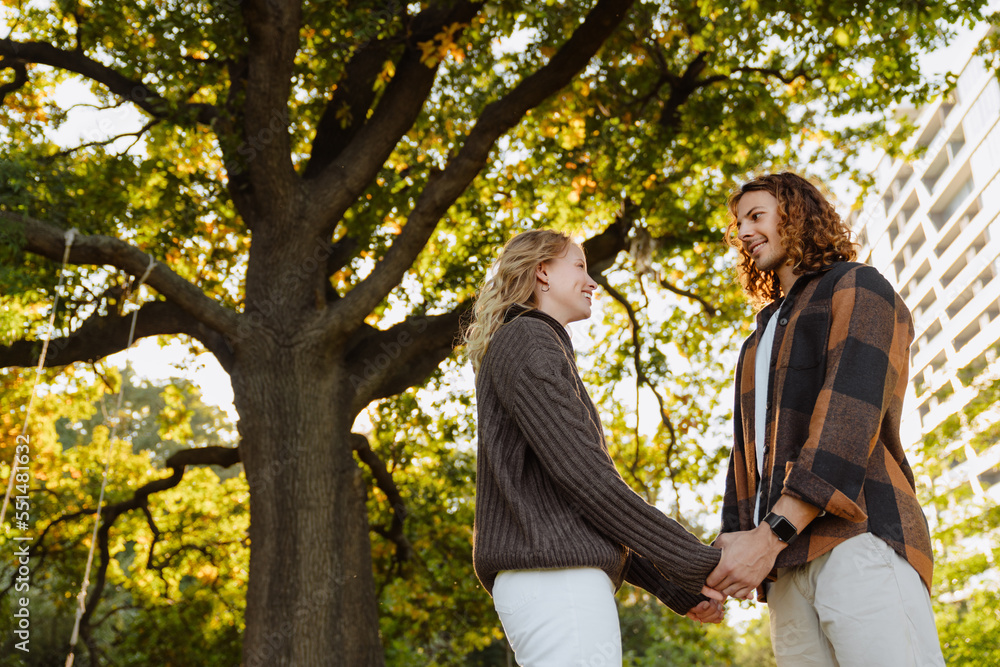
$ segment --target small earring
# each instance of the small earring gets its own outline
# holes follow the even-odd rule
[[[550,290],[550,286],[547,284],[543,284],[543,285],[540,289],[540,291],[544,292],[548,292]]]

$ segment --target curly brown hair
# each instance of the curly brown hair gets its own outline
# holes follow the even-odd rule
[[[857,245],[853,239],[854,234],[838,214],[833,206],[813,183],[794,173],[785,172],[759,176],[746,183],[730,196],[728,203],[730,218],[725,234],[725,241],[738,250],[737,274],[745,293],[755,305],[763,306],[781,296],[780,284],[775,271],[760,271],[747,250],[739,240],[737,228],[737,207],[744,194],[755,191],[766,191],[776,198],[779,218],[777,227],[781,237],[781,244],[796,275],[815,270],[837,261],[854,261],[857,256]]]

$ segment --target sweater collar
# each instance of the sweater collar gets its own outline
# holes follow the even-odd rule
[[[508,308],[505,314],[504,323],[505,324],[519,317],[529,317],[541,320],[546,323],[554,329],[565,346],[572,352],[573,348],[570,336],[568,330],[557,320],[546,313],[535,308],[530,308],[520,304],[514,304]]]

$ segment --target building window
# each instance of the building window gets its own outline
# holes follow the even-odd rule
[[[956,350],[960,350],[975,336],[981,331],[981,328],[978,319],[973,319],[971,323],[963,330],[955,340],[955,344]]]
[[[945,254],[947,250],[958,238],[965,229],[967,229],[976,215],[981,209],[978,199],[973,199],[959,218],[949,228],[935,248],[935,253],[939,257]]]
[[[972,58],[959,77],[956,86],[955,93],[958,100],[971,100],[982,80],[987,75],[987,71],[980,58]]]
[[[940,177],[945,171],[949,163],[947,154],[942,151],[933,159],[927,168],[922,179],[923,184],[929,193],[933,193]]]
[[[920,337],[917,342],[917,348],[922,349],[933,342],[934,338],[942,332],[942,326],[939,320],[935,319]]]
[[[932,208],[930,218],[935,227],[939,231],[944,227],[954,214],[965,202],[974,189],[974,185],[970,168],[966,165],[942,193],[938,201]]]
[[[980,133],[993,125],[1000,114],[1000,87],[996,82],[990,81],[970,108],[963,122],[966,134],[971,137],[978,137]]]

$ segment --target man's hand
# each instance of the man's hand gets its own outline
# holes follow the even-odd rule
[[[753,530],[721,534],[712,545],[722,548],[723,553],[718,565],[708,577],[707,586],[728,596],[740,599],[749,599],[752,593],[761,583],[773,567],[777,556],[787,545],[777,538],[767,524],[762,524]]]
[[[700,603],[687,612],[686,617],[700,623],[718,623],[723,620],[725,612],[722,602],[715,600],[707,600]]]
[[[766,523],[762,523],[753,530],[721,534],[712,544],[724,550],[719,563],[706,582],[707,586],[729,596],[739,599],[748,599],[772,569],[777,556],[787,545],[777,537]],[[774,513],[786,517],[797,529],[800,534],[821,512],[820,508],[783,493],[772,509]]]
[[[721,603],[725,602],[727,596],[714,589],[707,586],[703,586],[701,592],[702,595],[711,599],[712,600],[717,601]]]

